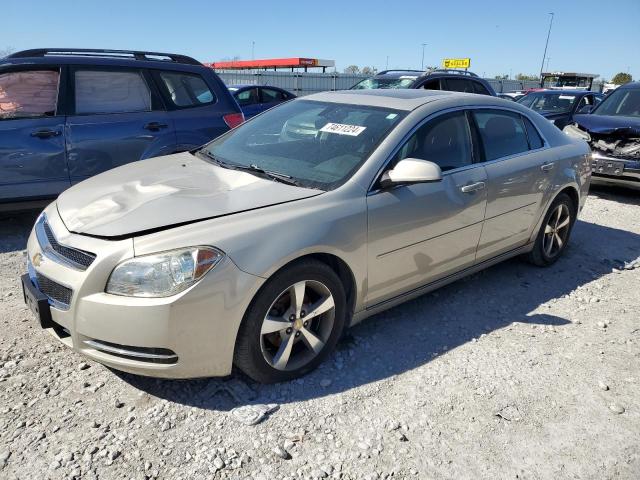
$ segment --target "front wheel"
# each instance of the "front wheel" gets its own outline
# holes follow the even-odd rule
[[[572,228],[576,218],[576,207],[570,197],[563,193],[557,196],[548,211],[545,217],[540,230],[536,238],[533,249],[527,256],[528,261],[539,266],[548,266],[554,263],[561,255],[567,246]]]
[[[343,285],[334,271],[325,264],[314,260],[306,260],[285,268],[268,281],[255,297],[244,318],[238,334],[234,359],[235,364],[248,376],[261,383],[271,383],[290,380],[306,374],[322,362],[335,346],[345,326],[346,312],[346,299]]]

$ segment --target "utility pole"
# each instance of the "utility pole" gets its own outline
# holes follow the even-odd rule
[[[424,70],[424,55],[426,43],[422,43],[422,56],[421,65],[421,69]]]
[[[252,60],[256,59],[254,57],[255,41],[252,41],[252,45],[251,58]]]
[[[388,54],[386,57],[385,71],[386,70],[388,70],[389,58]]]
[[[549,40],[552,26],[554,17],[554,13],[553,12],[549,12],[550,17],[551,15],[550,21],[547,38],[546,40],[543,57],[542,60],[540,72],[540,80],[542,83],[542,74],[544,66],[545,59],[546,57]]]

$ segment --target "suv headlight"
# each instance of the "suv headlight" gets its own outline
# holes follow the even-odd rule
[[[106,292],[112,294],[136,297],[165,297],[177,294],[196,283],[223,258],[224,254],[215,248],[209,247],[191,247],[132,258],[117,265],[111,274],[106,287]]]

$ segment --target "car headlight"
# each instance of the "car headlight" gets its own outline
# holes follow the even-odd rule
[[[106,287],[106,292],[112,294],[136,297],[165,297],[174,295],[188,288],[197,282],[223,258],[224,254],[215,248],[209,247],[191,247],[132,258],[117,265],[111,274]]]
[[[562,130],[567,135],[576,138],[580,138],[588,142],[592,140],[588,132],[586,132],[578,128],[576,124],[569,124]]]

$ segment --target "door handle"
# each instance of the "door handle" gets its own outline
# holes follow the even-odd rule
[[[552,170],[554,167],[554,163],[552,162],[548,163],[546,163],[541,166],[541,170],[546,172]]]
[[[473,193],[473,192],[481,190],[485,188],[485,182],[478,182],[471,184],[461,187],[461,191],[464,193]]]
[[[145,123],[144,128],[151,131],[157,131],[163,128],[167,128],[168,126],[167,124],[156,122],[150,122],[146,124]]]
[[[59,130],[42,129],[42,130],[33,131],[31,134],[32,137],[36,137],[42,139],[50,138],[53,137],[61,135],[61,131]]]

